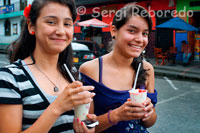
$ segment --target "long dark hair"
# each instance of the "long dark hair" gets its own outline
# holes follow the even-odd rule
[[[35,36],[30,34],[28,30],[28,28],[27,21],[25,21],[23,25],[23,28],[19,38],[12,43],[11,44],[9,47],[10,48],[12,52],[9,55],[9,59],[10,63],[12,63],[17,60],[19,59],[23,59],[22,60],[29,56],[31,56],[34,50],[35,50],[36,40]],[[74,1],[75,0],[34,0],[31,6],[29,18],[31,23],[34,25],[36,25],[37,18],[38,18],[43,7],[50,3],[58,3],[62,5],[64,5],[70,9],[72,17],[73,23],[75,20],[77,15],[76,12],[76,7]],[[71,44],[66,48],[66,49],[59,54],[58,65],[59,70],[65,78],[71,81],[69,77],[66,73],[64,67],[63,69],[63,64],[67,64],[67,65],[72,72],[73,62],[73,54]],[[73,73],[75,77],[75,75],[77,74]]]
[[[149,32],[150,33],[152,29],[152,20],[149,14],[146,9],[140,6],[135,4],[136,3],[130,3],[124,6],[124,7],[117,11],[113,19],[112,25],[114,25],[118,31],[132,16],[137,15],[138,15],[142,17],[146,20],[148,24]],[[140,72],[138,77],[137,86],[135,87],[140,88],[141,86],[145,86],[145,84],[147,73],[143,66],[143,61],[142,63],[143,57],[141,54],[139,57],[133,59],[133,61],[131,65],[135,71],[137,70],[139,63],[141,63],[141,67]]]

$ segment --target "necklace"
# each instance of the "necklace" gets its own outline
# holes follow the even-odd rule
[[[34,64],[37,69],[51,82],[54,86],[53,90],[54,92],[58,92],[59,90],[59,89],[54,82],[50,80],[50,78],[38,67],[40,66],[38,66],[35,64]],[[57,79],[58,81],[58,77],[57,75]],[[58,75],[59,75],[59,74],[58,73]],[[57,81],[56,80],[56,82],[57,82]]]

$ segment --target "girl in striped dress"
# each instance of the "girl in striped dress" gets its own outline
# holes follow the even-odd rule
[[[30,132],[30,133],[51,132],[55,133],[60,132],[84,132],[94,132],[94,128],[88,129],[80,119],[74,119],[74,114],[73,109],[75,106],[92,102],[93,93],[89,92],[94,89],[92,86],[85,86],[79,81],[72,82],[67,73],[63,67],[64,63],[68,66],[74,76],[77,74],[72,71],[72,52],[71,43],[73,36],[73,23],[76,18],[76,14],[75,5],[73,0],[34,0],[32,4],[25,8],[24,13],[26,20],[24,27],[19,38],[10,46],[11,50],[10,57],[9,57],[11,64],[0,69],[0,131],[1,133]],[[95,115],[88,115],[89,119],[95,120]]]

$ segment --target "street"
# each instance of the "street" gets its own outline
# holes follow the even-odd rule
[[[200,115],[199,116],[200,108],[200,103],[199,105],[200,97],[200,83],[182,81],[178,80],[171,80],[166,77],[160,77],[155,79],[155,88],[157,89],[158,93],[158,102],[156,106],[157,116],[158,116],[157,121],[155,125],[149,129],[150,133],[199,133],[200,131],[200,119],[199,121]]]
[[[200,97],[200,83],[187,81],[173,80],[167,77],[156,77],[155,82],[155,88],[157,89],[158,95],[158,102],[156,106],[157,115],[157,119],[156,123],[153,127],[149,128],[150,133],[199,133],[200,131],[200,103],[199,105]],[[8,61],[3,54],[0,54],[0,66],[4,66],[4,65],[8,64]]]

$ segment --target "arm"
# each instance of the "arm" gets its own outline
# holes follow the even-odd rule
[[[0,104],[0,117],[1,115],[0,124],[0,132],[3,133],[17,133],[21,131],[22,127],[22,105],[12,105]]]
[[[156,116],[156,111],[152,104],[150,99],[148,97],[146,101],[146,106],[145,111],[146,109],[145,119],[144,117],[143,122],[144,124],[147,128],[152,126],[156,122],[157,114]],[[146,84],[146,88],[148,91],[148,93],[154,93],[154,87],[155,89],[154,81],[155,83],[154,79],[155,80],[154,74],[154,70],[153,66],[149,63],[148,62],[144,62],[144,69],[148,70],[148,72],[147,70],[148,76]]]
[[[93,87],[89,87],[83,86],[80,82],[76,81],[71,84],[67,86],[60,96],[51,104],[49,106],[42,114],[33,125],[31,125],[27,130],[23,131],[28,133],[28,132],[32,133],[33,132],[42,133],[47,132],[50,130],[54,123],[60,115],[66,111],[70,110],[76,106],[82,104],[88,103],[92,101],[91,97],[95,96],[94,95],[93,93],[89,93],[82,95],[81,94],[77,95],[80,92],[84,91],[93,90]],[[17,132],[21,132],[22,128],[22,114],[23,108],[22,110],[22,105],[16,105],[10,104],[12,105],[5,104],[1,104],[0,107],[0,116],[2,116],[0,120],[0,132],[2,133],[6,133],[10,132],[13,133]]]
[[[23,108],[22,110],[22,105],[15,105],[1,104],[0,107],[0,117],[1,115],[0,124],[0,132],[3,133],[16,133],[21,132],[22,128],[22,114]],[[36,132],[40,133],[44,132],[48,132],[56,120],[59,116],[59,114],[55,112],[55,109],[51,109],[52,106],[49,106],[45,111],[33,125],[24,132]]]
[[[112,124],[113,123],[117,123],[121,121],[136,120],[144,118],[144,114],[143,109],[144,111],[144,106],[142,104],[136,103],[133,102],[128,100],[127,102],[126,102],[118,108],[115,109],[110,112],[110,121],[112,121],[113,122],[111,124],[108,119],[108,112],[102,115],[98,116],[97,117],[98,122],[99,120],[99,124],[96,128],[96,132],[101,132],[114,125]],[[92,102],[90,109],[90,113],[94,113],[94,105]]]

